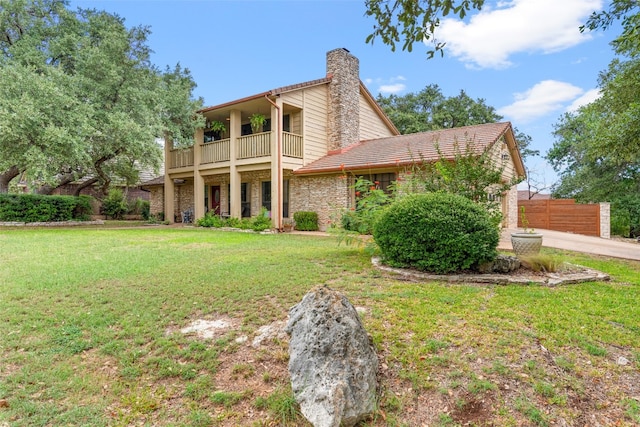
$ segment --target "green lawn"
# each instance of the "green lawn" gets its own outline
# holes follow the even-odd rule
[[[338,245],[334,239],[286,234],[263,235],[194,228],[151,227],[136,229],[0,229],[0,402],[0,426],[123,426],[127,425],[228,426],[306,425],[296,412],[286,375],[286,342],[273,342],[259,350],[248,345],[259,326],[286,319],[288,309],[315,285],[326,284],[345,293],[353,304],[367,309],[362,318],[382,358],[380,410],[369,426],[464,425],[555,425],[563,420],[570,425],[603,424],[635,425],[640,422],[640,263],[564,253],[567,260],[608,272],[614,279],[608,283],[589,283],[557,287],[456,285],[402,281],[373,269],[367,255],[357,249]],[[238,322],[236,329],[210,341],[175,332],[196,320],[222,317]],[[243,334],[249,337],[248,344],[234,341]]]

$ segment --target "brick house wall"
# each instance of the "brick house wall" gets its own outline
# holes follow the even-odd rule
[[[318,213],[318,224],[321,231],[326,231],[332,222],[340,219],[341,213],[344,209],[353,205],[352,196],[352,189],[350,188],[353,183],[350,178],[339,175],[324,176],[296,177],[290,180],[290,218],[296,211],[310,211]]]
[[[164,186],[154,186],[149,189],[150,213],[151,215],[158,216],[158,214],[164,214]]]

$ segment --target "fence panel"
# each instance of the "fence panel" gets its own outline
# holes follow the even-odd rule
[[[574,199],[548,199],[544,200],[519,200],[518,205],[519,213],[524,205],[526,217],[529,222],[528,227],[553,230],[593,236],[601,236],[600,223],[600,204],[576,204]],[[523,227],[521,214],[519,215],[518,222],[518,227]]]

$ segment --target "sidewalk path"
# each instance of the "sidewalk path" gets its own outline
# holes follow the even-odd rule
[[[640,261],[640,244],[620,241],[557,231],[536,229],[536,232],[543,234],[543,246],[547,247],[586,253]],[[508,229],[504,229],[501,235],[501,239],[499,245],[499,249],[506,250],[512,250],[510,238],[511,233],[519,230]]]

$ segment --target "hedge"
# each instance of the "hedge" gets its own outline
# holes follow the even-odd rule
[[[483,263],[496,258],[499,239],[499,231],[485,208],[461,196],[447,193],[428,193],[405,196],[384,211],[375,225],[373,236],[383,255],[385,262],[392,266],[409,267],[441,274],[472,269]]]
[[[294,213],[295,229],[302,231],[315,231],[319,229],[318,224],[318,216],[316,212],[304,211],[299,211]]]
[[[29,194],[0,194],[0,221],[7,222],[55,222],[75,220],[89,220],[91,212],[91,196],[56,196]]]

